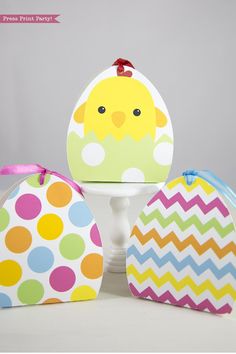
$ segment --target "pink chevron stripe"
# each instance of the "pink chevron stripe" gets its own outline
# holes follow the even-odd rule
[[[148,203],[147,205],[149,206],[155,202],[156,200],[160,200],[165,207],[167,209],[173,205],[175,203],[179,203],[181,207],[182,207],[184,211],[188,211],[190,209],[195,205],[198,205],[204,214],[206,214],[212,210],[212,209],[217,208],[225,218],[227,216],[229,215],[229,211],[228,210],[224,205],[219,198],[216,198],[209,203],[210,204],[205,204],[203,200],[201,199],[199,195],[195,196],[195,197],[188,201],[187,202],[179,192],[177,193],[169,199],[166,196],[163,192],[164,191],[159,191]]]
[[[156,296],[158,295],[149,287],[148,287],[140,293],[133,284],[134,283],[129,283],[129,286],[132,293],[135,297],[140,297],[145,298],[149,297],[153,300],[157,302],[163,302],[170,303],[170,304],[178,306],[183,307],[187,305],[191,308],[196,310],[203,311],[208,311],[215,314],[222,314],[229,313],[232,311],[232,307],[228,304],[223,305],[221,308],[217,309],[214,306],[208,299],[206,299],[199,304],[195,304],[195,302],[187,295],[186,295],[182,298],[179,300],[175,299],[175,297],[168,291],[167,291],[160,296]]]

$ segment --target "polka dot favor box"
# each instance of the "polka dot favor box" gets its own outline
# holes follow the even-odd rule
[[[98,228],[91,212],[84,200],[83,196],[68,183],[56,175],[46,173],[44,182],[40,185],[40,174],[32,174],[10,189],[0,200],[0,307],[8,307],[26,305],[55,303],[93,299],[97,297],[101,284],[103,272],[103,250]]]
[[[120,182],[137,182],[162,183],[167,179],[172,162],[173,150],[173,132],[170,117],[166,106],[158,91],[148,79],[133,67],[129,61],[120,58],[109,68],[97,76],[87,87],[77,102],[71,116],[67,139],[67,157],[72,177],[77,181]]]

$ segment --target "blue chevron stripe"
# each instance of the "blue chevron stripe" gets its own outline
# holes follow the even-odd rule
[[[152,258],[156,265],[160,268],[169,262],[174,266],[177,271],[182,271],[185,267],[190,266],[197,275],[201,274],[207,270],[210,270],[215,276],[219,280],[227,274],[231,274],[236,280],[236,268],[230,263],[229,263],[220,269],[217,268],[210,258],[200,265],[198,265],[192,257],[188,256],[181,261],[178,261],[173,254],[169,252],[161,258],[159,258],[152,248],[150,249],[143,254],[140,253],[134,245],[129,247],[127,251],[127,257],[134,256],[139,262],[141,264],[145,263],[148,259]]]

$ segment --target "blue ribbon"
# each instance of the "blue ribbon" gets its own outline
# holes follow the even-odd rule
[[[214,187],[223,195],[229,200],[232,205],[236,208],[236,193],[222,180],[210,171],[206,170],[187,170],[181,175],[183,175],[185,179],[187,184],[190,185],[195,181],[196,177],[200,177],[206,181]]]

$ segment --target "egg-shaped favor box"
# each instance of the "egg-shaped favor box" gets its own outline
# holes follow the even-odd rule
[[[74,179],[78,181],[121,182],[147,182],[160,183],[166,180],[172,163],[173,147],[173,135],[171,121],[165,104],[157,90],[149,80],[133,67],[129,61],[119,58],[113,65],[95,78],[84,91],[76,104],[70,120],[67,139],[67,153],[69,168]]]
[[[191,184],[186,183],[185,177],[180,177],[170,182],[151,199],[140,214],[133,228],[128,247],[126,264],[129,287],[133,296],[160,302],[218,314],[230,313],[236,298],[236,233],[231,211],[232,207],[226,198],[210,183],[197,175]]]
[[[44,304],[84,300],[96,298],[100,288],[103,274],[103,252],[99,232],[93,216],[82,196],[70,185],[57,176],[47,174],[44,183],[40,186],[38,173],[26,178],[4,195],[0,202],[0,307],[6,307],[37,304]]]

